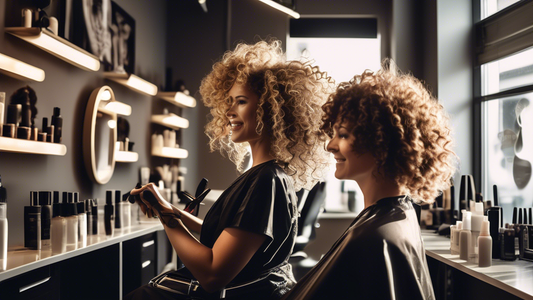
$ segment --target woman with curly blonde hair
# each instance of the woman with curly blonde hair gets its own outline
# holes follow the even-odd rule
[[[418,220],[411,201],[431,203],[438,194],[449,186],[450,178],[454,175],[456,156],[453,151],[448,118],[442,106],[424,87],[422,83],[411,75],[401,74],[392,61],[386,59],[381,70],[375,73],[367,71],[340,85],[324,106],[324,130],[331,138],[326,150],[332,153],[337,162],[335,176],[340,179],[355,180],[363,192],[365,208],[323,258],[290,292],[285,299],[345,299],[357,297],[361,299],[435,299],[428,269]]]
[[[176,271],[178,275],[195,277],[200,286],[194,295],[186,295],[182,297],[218,298],[221,294],[226,299],[280,299],[295,283],[291,267],[288,261],[295,242],[298,216],[296,191],[303,187],[310,189],[322,177],[328,162],[328,156],[324,149],[327,136],[321,129],[322,107],[332,89],[332,80],[323,72],[307,63],[285,60],[279,41],[268,42],[262,41],[252,45],[239,44],[234,51],[227,52],[202,82],[200,89],[204,104],[211,109],[211,120],[205,128],[210,140],[211,149],[223,152],[236,164],[239,170],[244,171],[243,161],[248,150],[251,154],[252,167],[235,180],[220,196],[202,221],[188,213],[173,207],[158,194],[156,186],[152,184],[132,190],[131,195],[142,195],[138,202],[145,213],[159,215],[168,237],[186,269]],[[145,286],[134,293],[140,298],[152,296],[162,300],[176,296],[156,287]],[[156,205],[145,197],[145,190],[157,197]],[[201,232],[199,242],[187,230]]]

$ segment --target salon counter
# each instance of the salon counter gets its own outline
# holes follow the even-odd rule
[[[422,235],[435,290],[438,299],[514,299],[533,299],[533,262],[520,260],[510,261],[505,261],[493,258],[491,267],[481,268],[475,264],[460,259],[458,255],[451,255],[450,250],[450,239],[444,236],[440,236],[432,231],[423,230]]]
[[[164,258],[168,241],[165,235],[163,227],[159,222],[150,222],[132,226],[129,230],[123,232],[119,231],[112,237],[101,235],[89,237],[86,247],[51,256],[49,251],[28,250],[24,248],[16,249],[9,249],[7,260],[7,270],[0,272],[0,300],[6,296],[11,299],[122,299],[124,294],[141,285],[142,281],[148,280],[160,271],[161,265],[167,263]]]

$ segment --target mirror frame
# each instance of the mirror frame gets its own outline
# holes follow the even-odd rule
[[[95,135],[97,114],[99,111],[108,115],[116,122],[117,120],[117,114],[114,112],[100,107],[100,103],[104,92],[108,91],[111,97],[109,101],[116,101],[113,91],[110,87],[106,85],[95,89],[91,94],[88,102],[85,114],[83,130],[83,154],[85,166],[89,177],[95,182],[101,184],[106,184],[111,178],[113,174],[115,166],[115,159],[117,135],[117,127],[115,126],[112,130],[112,140],[109,145],[112,149],[111,170],[103,176],[97,172],[96,163]]]

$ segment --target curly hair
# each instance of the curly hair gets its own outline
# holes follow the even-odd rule
[[[355,138],[353,150],[359,153],[371,152],[377,164],[374,175],[380,174],[395,181],[414,200],[418,202],[432,203],[439,193],[449,187],[451,178],[456,170],[458,159],[452,148],[453,144],[449,119],[442,105],[429,93],[421,82],[410,74],[401,74],[392,60],[385,60],[382,65],[382,69],[374,73],[368,70],[346,82],[341,83],[323,107],[324,112],[322,129],[331,137],[333,132],[331,127],[337,122],[347,124]]]
[[[279,40],[269,41],[261,41],[251,45],[239,44],[234,51],[227,51],[219,62],[214,63],[213,70],[202,80],[200,91],[204,105],[210,108],[210,120],[204,129],[210,140],[209,144],[211,151],[219,150],[223,155],[227,154],[230,160],[236,164],[239,171],[243,171],[243,165],[248,143],[240,144],[233,143],[228,134],[229,119],[226,114],[232,104],[228,92],[235,83],[246,85],[258,96],[257,122],[256,133],[270,136],[271,144],[270,153],[292,179],[296,190],[303,188],[310,189],[316,182],[324,177],[328,163],[328,155],[324,150],[327,137],[321,129],[322,115],[322,106],[333,89],[333,80],[315,66],[311,66],[309,62],[286,61]]]

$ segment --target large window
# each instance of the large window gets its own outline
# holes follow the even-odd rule
[[[498,188],[500,204],[503,208],[505,222],[511,222],[513,207],[531,207],[533,203],[533,180],[532,176],[533,156],[533,29],[533,1],[486,0],[481,2],[480,9],[481,21],[476,24],[477,74],[478,89],[476,98],[480,106],[481,154],[481,174],[483,194],[489,199],[493,199],[492,189],[495,184]]]
[[[287,59],[292,60],[310,60],[322,70],[327,72],[337,83],[347,81],[366,70],[377,71],[380,67],[381,58],[380,53],[380,39],[377,28],[377,18],[305,18],[299,19],[292,19],[290,25],[290,34],[287,40]],[[336,162],[332,159],[326,181],[326,195],[325,209],[329,212],[337,212],[348,211],[359,212],[363,207],[363,198],[359,188],[354,181],[345,181],[337,180],[334,175]],[[355,206],[351,206],[353,197],[355,200]]]

